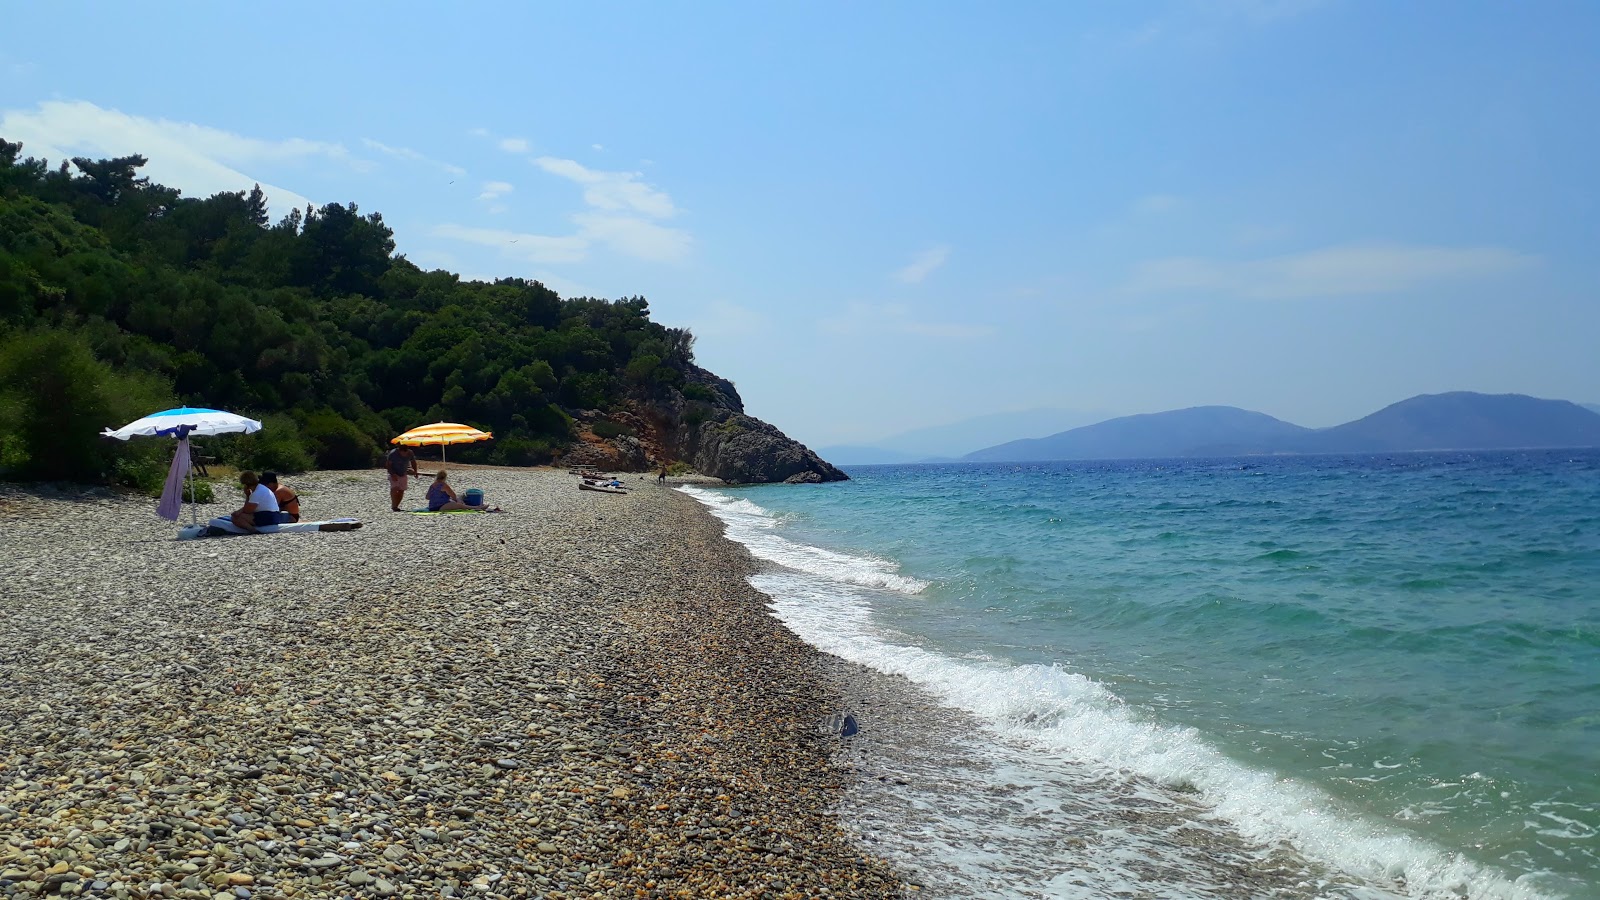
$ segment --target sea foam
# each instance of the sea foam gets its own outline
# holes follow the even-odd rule
[[[1086,760],[1106,774],[1141,777],[1196,797],[1247,839],[1266,845],[1287,841],[1303,855],[1373,886],[1370,890],[1343,890],[1346,896],[1545,898],[1528,877],[1516,880],[1400,830],[1344,809],[1331,797],[1309,785],[1244,765],[1213,749],[1195,730],[1154,721],[1129,708],[1107,687],[1058,666],[972,662],[904,643],[874,625],[869,588],[917,594],[929,584],[899,573],[893,561],[839,553],[790,541],[774,532],[781,523],[766,510],[749,500],[699,488],[682,488],[726,523],[729,538],[746,546],[754,556],[791,570],[756,574],[751,584],[772,598],[772,611],[797,635],[819,649],[884,673],[902,676],[918,684],[945,703],[978,716],[999,743],[1022,749],[1036,784],[1060,783],[1059,774],[1050,771],[1056,759]],[[1075,896],[1074,892],[1049,889],[1049,880],[1037,891],[997,892],[997,896]],[[968,810],[970,829],[993,829],[980,810]],[[978,876],[984,858],[971,856],[973,883],[996,881]],[[1053,883],[1071,884],[1071,869],[1056,874]],[[1058,860],[1037,860],[1031,864],[1062,866]]]
[[[730,536],[743,545],[757,558],[832,581],[895,591],[906,594],[917,594],[928,586],[928,582],[899,574],[897,564],[892,561],[869,556],[838,553],[785,539],[773,530],[779,523],[768,511],[750,501],[691,486],[678,488],[706,505],[729,526]]]

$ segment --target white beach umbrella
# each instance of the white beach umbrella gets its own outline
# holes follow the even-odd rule
[[[125,440],[138,436],[178,435],[181,428],[186,427],[186,434],[206,436],[228,433],[253,433],[261,430],[262,422],[228,412],[212,409],[183,407],[153,413],[115,430],[109,428],[102,432],[102,436]]]
[[[181,486],[185,479],[189,482],[191,526],[197,523],[188,440],[191,435],[207,436],[228,433],[253,433],[261,430],[263,423],[240,415],[214,409],[182,407],[153,413],[115,430],[108,428],[102,432],[103,436],[127,441],[136,436],[172,436],[178,438],[179,444],[161,501],[157,508],[158,514],[175,521],[181,507]]]

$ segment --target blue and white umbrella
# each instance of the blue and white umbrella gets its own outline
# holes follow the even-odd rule
[[[154,413],[114,430],[109,428],[101,433],[106,437],[127,441],[136,436],[172,436],[178,438],[178,445],[157,511],[159,516],[175,522],[181,512],[184,480],[190,481],[191,528],[197,525],[188,439],[191,435],[207,436],[228,433],[253,433],[261,430],[262,422],[228,412],[213,409],[182,407]]]
[[[213,409],[182,407],[154,413],[114,430],[108,428],[102,432],[102,436],[125,440],[138,436],[193,435],[207,436],[227,433],[253,433],[261,430],[262,422],[227,412]]]

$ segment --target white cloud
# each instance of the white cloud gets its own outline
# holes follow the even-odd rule
[[[951,251],[950,246],[940,245],[924,251],[910,264],[896,272],[894,277],[901,282],[911,284],[920,283],[931,273],[944,265]]]
[[[418,162],[438,167],[450,174],[460,176],[466,174],[466,170],[459,166],[433,159],[417,151],[403,147],[393,147],[369,138],[363,138],[362,142],[364,146],[395,158],[413,162]]]
[[[673,262],[684,258],[690,250],[692,239],[685,231],[666,227],[636,217],[598,213],[581,213],[571,217],[579,226],[579,235],[585,239],[604,243],[627,255],[652,262]]]
[[[246,173],[246,169],[265,164],[309,160],[331,161],[360,171],[366,165],[339,144],[294,138],[274,140],[254,138],[196,124],[133,116],[84,101],[45,101],[34,110],[8,110],[0,114],[0,134],[25,144],[24,154],[56,160],[73,156],[110,157],[141,154],[150,160],[142,172],[156,182],[178,189],[191,196],[209,196],[217,192],[247,190],[260,182],[275,215],[311,203],[306,197]]]
[[[477,228],[450,224],[444,224],[434,227],[431,233],[438,237],[468,242],[496,249],[504,256],[536,263],[567,263],[580,262],[586,257],[590,242],[580,236],[554,237],[496,229]]]
[[[591,145],[591,148],[597,152],[604,152],[605,149],[604,146],[598,143],[596,143]]]
[[[504,195],[514,191],[514,185],[508,182],[500,181],[490,181],[483,184],[479,199],[487,201],[493,201]]]
[[[531,149],[531,145],[528,140],[521,138],[504,138],[498,141],[499,148],[510,153],[526,153]]]
[[[478,127],[469,130],[468,134],[475,137],[486,138],[491,137],[491,132],[484,128]]]
[[[956,339],[976,339],[990,336],[997,330],[992,326],[955,323],[926,322],[915,319],[909,306],[895,303],[878,305],[853,303],[845,315],[819,320],[819,327],[825,332],[848,336],[894,334],[907,334],[917,336]]]
[[[585,201],[594,208],[604,210],[631,210],[656,218],[668,218],[675,215],[677,211],[669,195],[641,181],[642,173],[592,170],[573,160],[550,157],[540,157],[532,161],[545,171],[567,179],[583,186]]]
[[[1170,292],[1201,291],[1253,299],[1282,299],[1391,293],[1437,281],[1493,275],[1536,265],[1538,258],[1495,247],[1459,248],[1376,244],[1340,246],[1262,259],[1237,261],[1182,257],[1150,261],[1137,266],[1127,287],[1136,292]]]

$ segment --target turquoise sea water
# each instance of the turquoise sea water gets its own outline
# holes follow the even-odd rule
[[[1041,785],[1062,760],[1086,761],[1183,790],[1252,841],[1281,842],[1385,896],[1600,896],[1600,450],[1195,460],[860,467],[842,484],[687,490],[729,523],[729,535],[777,567],[753,579],[796,633],[826,650],[910,680],[982,719],[997,738],[1025,751]],[[1069,871],[1071,858],[1046,856],[1009,864]]]

